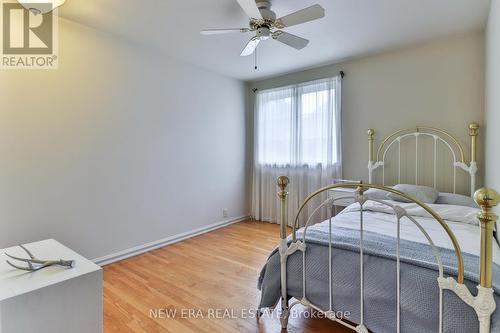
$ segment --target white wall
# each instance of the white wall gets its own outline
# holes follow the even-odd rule
[[[150,52],[112,37],[64,20],[60,26],[60,69],[51,71],[0,71],[0,248],[47,238],[55,238],[91,259],[222,221],[222,208],[228,208],[230,217],[247,215],[245,184],[245,87],[243,83]]]
[[[366,131],[369,127],[375,129],[377,142],[396,130],[419,125],[433,126],[445,129],[456,136],[468,150],[469,144],[468,122],[476,121],[483,125],[484,111],[484,36],[482,32],[478,32],[375,55],[261,81],[249,83],[249,88],[265,89],[335,75],[342,69],[347,74],[343,81],[343,147],[344,177],[350,179],[362,179],[367,181],[367,165],[368,151]],[[462,173],[458,188],[459,192],[466,193],[469,189],[469,179],[467,173]],[[479,148],[479,166],[483,167],[483,146]],[[423,175],[428,183],[432,182],[431,166],[429,172]],[[452,182],[448,181],[444,185],[449,191]],[[414,182],[414,172],[407,172]],[[479,176],[479,184],[482,184],[482,169]],[[451,167],[445,170],[451,178]],[[479,142],[484,142],[482,134]],[[467,151],[466,160],[470,159]]]
[[[486,184],[500,192],[500,150],[499,145],[500,139],[498,134],[500,126],[500,0],[492,0],[490,15],[486,32],[486,121],[487,125],[486,134]]]

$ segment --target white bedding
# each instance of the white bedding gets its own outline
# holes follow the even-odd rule
[[[441,216],[447,223],[457,238],[462,251],[471,254],[478,256],[480,255],[480,230],[479,223],[476,216],[480,209],[462,206],[435,204],[428,205]],[[364,230],[391,236],[396,238],[397,226],[396,218],[391,208],[381,203],[369,200],[364,205]],[[446,248],[453,248],[452,244],[447,234],[438,222],[434,219],[422,208],[416,204],[412,203],[405,203],[388,200],[383,201],[389,204],[399,206],[403,208],[418,221],[430,236],[436,246]],[[354,203],[345,209],[332,220],[335,225],[341,227],[359,230],[359,211],[360,207],[358,203]],[[415,224],[407,218],[401,219],[401,239],[428,244],[428,241]],[[493,262],[500,266],[500,248],[495,241],[493,247]]]

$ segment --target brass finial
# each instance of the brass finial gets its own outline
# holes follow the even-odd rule
[[[369,154],[369,161],[373,161],[374,157],[374,137],[375,131],[372,129],[368,129],[367,133],[368,135]]]
[[[480,127],[478,123],[477,123],[474,122],[469,124],[469,135],[472,136],[477,136],[478,134],[479,127]]]
[[[368,134],[368,138],[371,139],[375,138],[374,137],[375,131],[372,129],[368,129],[367,134]]]
[[[289,178],[285,176],[279,176],[277,182],[277,184],[280,189],[280,190],[278,193],[278,197],[281,199],[286,199],[288,193],[286,190],[287,185],[288,187],[289,182]]]
[[[482,210],[477,217],[483,222],[495,222],[498,218],[496,215],[491,213],[493,207],[497,206],[500,200],[500,194],[496,190],[489,188],[481,188],[475,192],[474,197],[475,202],[480,206]]]
[[[279,176],[277,180],[277,184],[280,188],[283,192],[288,185],[289,183],[289,178],[285,176]]]

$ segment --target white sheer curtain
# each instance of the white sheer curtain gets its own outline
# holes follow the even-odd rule
[[[276,89],[260,91],[256,94],[254,133],[254,158],[252,200],[252,216],[260,221],[279,222],[279,207],[276,182],[278,176],[285,175],[290,178],[289,195],[289,223],[291,223],[300,203],[314,190],[332,183],[334,178],[342,178],[341,145],[341,78],[337,77],[318,80]]]

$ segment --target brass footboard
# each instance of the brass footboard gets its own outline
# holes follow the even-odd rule
[[[309,195],[299,208],[292,223],[293,230],[290,245],[287,239],[288,220],[287,215],[287,187],[290,181],[286,176],[280,176],[277,182],[279,189],[278,195],[281,207],[280,232],[281,241],[279,251],[281,258],[281,284],[282,288],[281,299],[281,319],[282,327],[286,328],[291,307],[299,303],[309,306],[325,314],[330,319],[361,333],[369,332],[364,323],[363,308],[364,297],[363,292],[364,283],[363,274],[363,260],[360,260],[361,282],[361,322],[355,326],[336,318],[335,313],[331,307],[327,310],[313,304],[307,299],[305,291],[305,269],[303,269],[304,294],[302,298],[289,306],[287,290],[287,259],[294,252],[301,251],[305,260],[306,245],[305,234],[307,228],[308,220],[304,234],[301,240],[297,240],[297,229],[299,225],[299,217],[305,206],[314,198],[324,192],[339,187],[344,187],[357,189],[354,199],[361,205],[360,230],[360,258],[363,258],[363,205],[366,200],[364,193],[367,189],[378,189],[398,195],[420,206],[436,220],[445,231],[452,243],[457,260],[457,267],[458,271],[456,279],[450,277],[444,278],[440,256],[431,238],[415,219],[409,215],[400,206],[397,215],[398,221],[398,236],[397,271],[398,293],[397,328],[399,333],[400,316],[399,307],[399,290],[400,285],[399,270],[399,220],[403,217],[410,219],[424,234],[433,250],[439,265],[439,274],[438,281],[440,292],[440,303],[439,332],[443,331],[442,312],[442,294],[444,289],[452,290],[466,303],[475,309],[480,323],[480,333],[490,332],[490,318],[496,307],[493,296],[492,281],[492,266],[493,226],[498,217],[492,213],[492,209],[498,204],[500,196],[494,189],[483,188],[475,192],[474,199],[481,209],[478,217],[481,227],[480,282],[478,289],[478,295],[474,297],[464,283],[464,263],[459,243],[453,232],[445,221],[432,209],[424,203],[401,192],[388,187],[370,184],[346,183],[332,185],[320,189]],[[330,221],[330,237],[329,256],[331,259],[331,218]],[[335,199],[328,199],[328,204],[334,204]],[[392,208],[396,211],[396,206],[386,204]],[[330,275],[330,294],[332,288]]]

